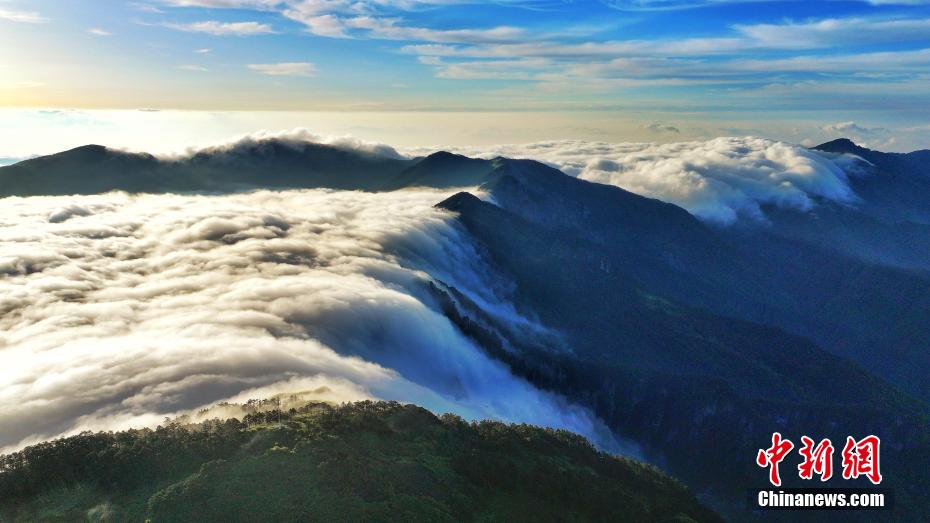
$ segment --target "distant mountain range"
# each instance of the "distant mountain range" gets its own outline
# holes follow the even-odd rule
[[[98,145],[89,145],[59,153],[23,161],[0,169],[0,196],[94,194],[116,190],[152,193],[179,192],[199,192],[214,193],[266,188],[325,188],[359,190],[389,190],[417,185],[439,187],[477,185],[487,171],[486,162],[479,160],[457,162],[453,154],[442,152],[427,157],[403,160],[307,142],[293,143],[274,139],[225,150],[209,150],[179,159],[160,159],[148,154],[123,152]]]
[[[517,284],[515,307],[562,335],[564,347],[519,336],[456,289],[437,279],[431,290],[449,318],[489,353],[531,382],[590,407],[619,434],[639,442],[650,456],[737,520],[744,520],[745,487],[765,485],[764,476],[752,459],[774,430],[795,437],[881,436],[886,485],[895,488],[900,517],[917,521],[930,500],[926,485],[930,459],[930,229],[930,151],[895,154],[866,150],[845,139],[815,147],[826,154],[853,154],[863,160],[848,181],[860,200],[850,205],[818,200],[811,212],[766,208],[769,221],[714,228],[676,206],[610,186],[583,181],[535,161],[500,158],[482,160],[441,152],[407,161],[312,144],[293,145],[271,141],[242,150],[203,153],[172,161],[89,146],[0,168],[0,195],[96,193],[109,190],[222,192],[259,188],[318,187],[383,191],[415,186],[448,187],[481,186],[482,198],[463,191],[437,205],[453,213],[498,270]],[[839,480],[829,486],[856,484]]]

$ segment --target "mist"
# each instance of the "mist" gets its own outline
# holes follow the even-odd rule
[[[102,194],[93,196],[6,198],[0,212],[0,388],[0,450],[9,451],[38,441],[83,430],[108,430],[157,425],[164,417],[190,413],[223,401],[241,401],[287,393],[334,402],[373,398],[413,402],[437,412],[454,412],[468,419],[489,418],[563,428],[582,433],[604,448],[617,448],[607,429],[589,412],[511,375],[504,365],[488,357],[448,321],[430,296],[429,281],[455,286],[491,313],[530,330],[542,328],[510,306],[510,285],[496,274],[449,213],[431,207],[451,193],[431,189],[377,194],[342,191],[307,190],[208,196]]]

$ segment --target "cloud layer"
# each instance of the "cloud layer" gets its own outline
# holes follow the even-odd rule
[[[0,8],[0,20],[4,20],[21,23],[45,23],[49,21],[37,12],[12,10],[8,9]]]
[[[314,64],[306,62],[287,62],[285,63],[257,64],[251,64],[247,67],[252,70],[266,75],[275,76],[298,76],[309,77],[314,75],[316,70]]]
[[[651,143],[620,143],[569,141],[556,141],[494,147],[452,147],[453,151],[469,155],[490,158],[498,155],[519,158],[531,158],[551,164],[569,174],[594,182],[615,185],[635,193],[676,204],[702,219],[719,224],[731,224],[741,217],[764,219],[762,206],[768,204],[805,211],[812,208],[818,198],[847,203],[855,202],[856,196],[848,184],[848,173],[856,169],[853,158],[828,155],[791,144],[753,137],[727,138],[702,141],[661,144]],[[429,148],[407,150],[411,154],[421,154]]]
[[[119,193],[76,197],[7,198],[0,210],[0,380],[0,451],[83,429],[110,429],[155,424],[165,416],[188,412],[222,401],[294,392],[335,401],[374,397],[415,402],[437,411],[453,411],[470,418],[489,417],[568,428],[610,445],[602,427],[589,413],[510,375],[504,366],[490,359],[443,316],[427,287],[435,279],[463,290],[492,314],[519,317],[508,303],[509,290],[446,213],[431,206],[447,195],[437,191],[406,191],[384,194],[314,190],[254,193],[224,196],[128,195]]]
[[[216,36],[247,36],[274,33],[272,27],[268,24],[253,22],[221,22],[220,21],[207,21],[184,24],[167,24],[168,27],[187,32],[204,33]]]

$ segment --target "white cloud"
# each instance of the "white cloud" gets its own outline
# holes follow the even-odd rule
[[[49,20],[37,12],[12,10],[0,8],[0,20],[4,20],[22,23],[45,23]]]
[[[827,125],[823,127],[824,131],[831,133],[838,134],[848,133],[860,135],[867,135],[886,134],[890,132],[884,128],[870,128],[861,126],[853,121],[847,121]]]
[[[129,6],[133,9],[140,12],[155,14],[162,14],[165,12],[157,7],[157,6],[142,2],[129,2]]]
[[[468,29],[440,30],[402,25],[398,19],[380,17],[362,16],[348,19],[346,25],[353,28],[367,30],[369,37],[393,40],[411,40],[433,42],[473,43],[496,42],[510,42],[528,39],[527,31],[516,27],[502,26],[486,29]]]
[[[622,11],[651,11],[674,10],[684,10],[717,5],[732,4],[746,4],[766,2],[768,0],[602,0],[603,4]],[[930,4],[930,0],[857,0],[863,3],[874,5],[925,5]]]
[[[502,26],[486,29],[446,29],[440,30],[423,27],[404,25],[399,18],[361,14],[349,9],[350,16],[345,16],[346,11],[332,12],[326,9],[320,9],[315,6],[308,8],[306,4],[292,6],[282,11],[283,16],[305,25],[308,32],[320,36],[346,38],[355,35],[376,39],[463,43],[477,44],[489,42],[511,42],[529,38],[528,33],[520,28]]]
[[[88,30],[88,33],[97,36],[105,37],[110,36],[112,36],[112,33],[102,29],[98,28],[92,28]]]
[[[209,70],[203,66],[192,64],[185,64],[178,67],[184,70],[198,72],[208,72]]]
[[[602,60],[614,57],[649,56],[697,56],[713,54],[730,53],[746,48],[747,41],[737,38],[704,38],[700,39],[664,40],[649,41],[645,40],[611,41],[572,43],[563,43],[555,41],[520,42],[462,46],[434,44],[409,45],[402,48],[404,52],[436,56],[482,58],[543,57],[568,61],[579,60]]]
[[[224,154],[254,154],[254,148],[273,141],[279,144],[298,146],[307,143],[321,144],[347,151],[395,159],[401,159],[406,158],[389,145],[381,143],[365,141],[351,136],[325,136],[316,134],[305,128],[296,128],[288,131],[271,131],[265,130],[247,134],[236,138],[230,142],[202,148],[193,148],[185,152],[181,157],[189,157],[198,153],[208,153],[213,155]]]
[[[518,58],[524,53],[514,52],[511,58],[505,58],[512,50],[498,52],[492,57],[479,49],[429,45],[404,47],[404,51],[422,53],[418,58],[421,63],[439,66],[436,76],[448,78],[498,78],[492,71],[504,69],[509,78],[557,84],[573,89],[612,88],[629,86],[698,84],[710,86],[728,84],[735,86],[745,85],[758,91],[760,78],[770,79],[779,73],[807,73],[821,76],[820,82],[828,88],[841,82],[854,83],[861,87],[885,80],[882,86],[893,89],[906,84],[901,80],[926,80],[925,70],[930,62],[930,49],[842,54],[831,53],[802,55],[785,58],[750,59],[726,57],[711,61],[698,56],[673,58],[645,55],[610,59],[601,58],[565,57],[546,58],[537,49],[526,54],[532,58]],[[469,54],[483,55],[481,60],[462,61]]]
[[[875,43],[926,40],[930,31],[930,18],[889,19],[861,18],[835,18],[804,22],[787,22],[775,24],[738,25],[734,27],[749,39],[755,46],[778,49],[809,48],[823,48],[841,45],[861,45]]]
[[[870,16],[734,25],[713,36],[690,38],[667,38],[631,40],[579,41],[579,34],[552,34],[515,26],[442,28],[412,25],[402,15],[425,6],[455,3],[441,0],[416,1],[292,0],[179,0],[168,2],[176,6],[234,7],[276,12],[305,26],[306,31],[321,37],[382,39],[413,43],[400,50],[420,56],[423,64],[436,66],[435,76],[443,79],[533,81],[540,92],[552,93],[582,84],[587,92],[603,92],[639,87],[689,84],[711,87],[724,84],[758,89],[761,76],[772,77],[779,72],[855,75],[855,61],[861,57],[866,62],[878,56],[860,51],[865,45],[925,42],[930,31],[930,17]],[[732,1],[728,0],[618,0],[607,4],[622,9],[642,10],[691,8]],[[819,55],[786,57],[782,54],[760,54],[761,60],[744,60],[747,51],[816,51]],[[899,74],[919,75],[921,62]],[[882,70],[880,63],[869,70]],[[858,77],[860,85],[868,81]],[[440,64],[437,58],[448,59]]]
[[[307,15],[298,11],[290,10],[286,10],[283,14],[287,17],[305,25],[308,32],[315,35],[320,36],[336,38],[348,38],[347,28],[343,20],[332,14],[314,15]]]
[[[454,285],[492,315],[503,316],[524,336],[542,335],[545,331],[513,311],[511,284],[495,273],[449,214],[432,206],[452,192],[423,190],[375,194],[345,191],[308,190],[207,196],[105,194],[94,196],[7,198],[0,208],[0,386],[0,450],[83,429],[108,429],[157,424],[164,416],[196,410],[225,399],[304,391],[337,400],[373,397],[415,402],[437,411],[455,411],[471,419],[488,417],[567,428],[596,438],[600,424],[585,411],[512,376],[505,366],[489,358],[451,324],[433,298],[430,283]]]
[[[440,66],[436,76],[440,78],[455,79],[497,79],[520,80],[531,80],[537,78],[535,72],[548,68],[551,64],[548,60],[535,58],[507,60],[445,63],[435,57],[424,56],[419,58],[421,63]]]
[[[906,135],[906,132],[896,133],[884,127],[869,127],[863,126],[853,121],[847,121],[824,125],[821,129],[831,138],[849,138],[859,145],[869,148],[883,150],[893,149],[897,147],[898,143],[898,136],[895,134]]]
[[[199,48],[201,49],[196,49],[194,52],[198,54],[208,54],[212,52],[213,51],[209,48]]]
[[[753,137],[739,138],[718,138],[704,142],[654,143],[623,143],[559,141],[492,147],[452,147],[448,149],[465,154],[490,158],[498,155],[539,160],[557,167],[567,173],[590,181],[618,186],[632,192],[676,204],[702,219],[719,224],[730,224],[742,217],[764,221],[763,205],[767,204],[804,211],[815,207],[818,197],[845,203],[854,203],[857,197],[849,187],[847,171],[854,168],[854,161],[844,157],[837,158],[791,144]],[[421,154],[424,149],[411,149],[409,154]]]
[[[203,21],[184,24],[167,24],[167,27],[187,32],[191,32],[204,33],[216,36],[248,36],[274,33],[273,28],[269,24],[256,22],[235,22],[231,23],[215,21]]]
[[[162,3],[170,6],[181,7],[198,7],[228,9],[234,8],[245,9],[269,9],[281,4],[281,0],[161,0]]]
[[[291,76],[310,77],[315,75],[316,71],[314,64],[307,62],[289,62],[285,63],[255,64],[248,65],[249,69],[266,75],[277,76]]]
[[[568,42],[555,38],[541,38],[535,41],[522,41],[518,38],[503,38],[498,42],[459,42],[422,38],[429,43],[402,46],[402,52],[418,55],[423,63],[438,64],[437,58],[445,59],[437,73],[438,77],[469,79],[520,79],[555,84],[614,88],[632,85],[631,80],[641,79],[643,84],[661,85],[671,80],[710,85],[724,83],[758,85],[760,75],[770,76],[779,72],[794,72],[856,76],[860,84],[869,80],[860,76],[865,72],[876,72],[918,75],[926,68],[926,49],[878,52],[857,50],[858,46],[892,43],[924,42],[930,32],[930,18],[897,18],[857,17],[798,22],[788,21],[776,24],[735,25],[729,34],[705,38]],[[746,52],[762,50],[805,51],[812,53],[805,56],[763,55],[757,59],[745,59]],[[494,72],[495,64],[512,66],[505,72]],[[541,68],[531,59],[549,61]]]
[[[421,6],[454,3],[442,1],[360,1],[338,0],[167,0],[166,4],[178,7],[239,8],[263,11],[275,11],[287,18],[304,25],[307,31],[318,36],[341,38],[360,36],[379,39],[469,43],[502,42],[511,42],[529,39],[531,35],[521,28],[510,27],[447,29],[438,29],[405,25],[399,17],[386,15],[384,10],[411,10]]]
[[[695,56],[726,53],[738,54],[747,49],[810,49],[873,43],[926,40],[930,19],[873,17],[830,18],[799,22],[788,20],[781,23],[738,24],[731,27],[731,35],[702,38],[613,41],[566,42],[557,34],[551,35],[535,33],[519,27],[440,29],[410,26],[396,15],[397,11],[414,10],[421,6],[445,5],[457,2],[438,0],[432,1],[276,0],[165,0],[169,5],[223,8],[239,8],[278,12],[284,16],[305,25],[308,31],[321,36],[338,37],[361,36],[381,39],[464,44],[475,47],[451,48],[445,50],[473,57],[485,56],[518,57],[540,56],[555,57],[627,56],[647,54],[653,56]],[[604,3],[620,8],[641,9],[677,8],[755,0],[618,0]],[[904,0],[887,3],[918,4],[924,0]]]
[[[568,60],[600,60],[616,57],[697,57],[711,55],[741,54],[750,49],[770,49],[781,50],[829,48],[837,46],[925,40],[930,29],[930,18],[896,19],[870,18],[840,18],[799,23],[788,21],[778,24],[737,25],[733,27],[736,35],[704,38],[594,41],[571,43],[548,40],[533,42],[515,41],[462,46],[427,44],[405,46],[402,50],[409,53],[452,57],[489,58],[536,57],[558,58]]]
[[[863,73],[899,74],[912,73],[917,74],[925,72],[930,62],[930,48],[911,50],[861,53],[855,54],[832,54],[799,56],[767,60],[735,60],[721,66],[732,71],[755,72],[797,72],[862,74]]]

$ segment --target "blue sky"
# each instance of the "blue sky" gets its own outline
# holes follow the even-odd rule
[[[619,124],[600,129],[610,139],[668,140],[744,131],[789,139],[821,138],[844,130],[888,149],[927,146],[930,129],[930,0],[829,1],[629,0],[582,1],[524,0],[473,2],[450,0],[69,0],[0,0],[0,107],[83,110],[138,109],[227,112],[246,111],[308,112],[312,111],[593,113],[614,115]],[[564,128],[583,126],[583,116],[566,117]]]

